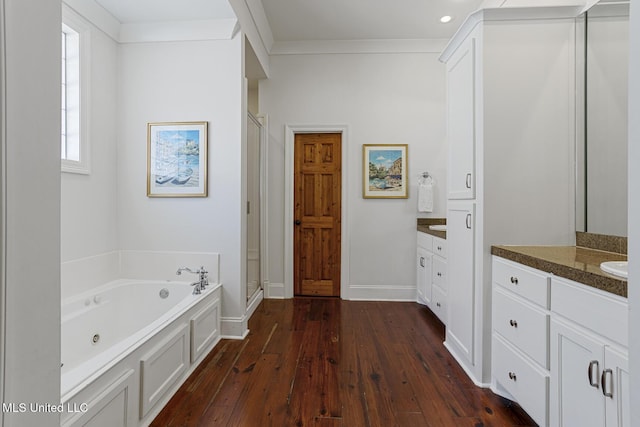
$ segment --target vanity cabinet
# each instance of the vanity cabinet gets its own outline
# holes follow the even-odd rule
[[[573,245],[572,223],[575,219],[573,197],[568,197],[575,189],[573,174],[568,173],[574,166],[575,116],[575,27],[576,8],[557,7],[482,9],[469,16],[440,56],[447,69],[447,135],[449,148],[447,206],[448,273],[446,347],[477,385],[487,385],[491,380],[491,358],[492,332],[490,325],[491,293],[491,244],[518,244],[524,241],[541,245]]]
[[[442,322],[446,324],[447,318],[447,291],[448,287],[447,276],[447,240],[434,236],[432,248],[432,297],[429,306],[430,308]]]
[[[447,315],[445,345],[454,355],[459,362],[466,364],[474,364],[474,333],[478,319],[474,316],[476,299],[475,292],[474,257],[475,220],[474,203],[459,201],[449,203],[447,213],[448,261],[448,311]]]
[[[492,390],[498,394],[515,401],[541,426],[568,427],[630,426],[628,342],[628,304],[625,298],[504,259],[493,256],[492,352]]]
[[[422,304],[428,306],[431,304],[432,294],[432,275],[431,271],[432,263],[432,254],[431,250],[433,243],[433,236],[418,231],[417,236],[416,272],[417,280],[417,301]]]
[[[476,80],[476,47],[477,39],[473,36],[463,41],[447,62],[447,91],[448,95],[447,108],[449,126],[448,131],[448,139],[450,152],[448,170],[448,185],[447,196],[449,200],[462,199],[473,199],[475,178],[474,145],[475,96],[474,92]]]
[[[552,282],[551,363],[551,424],[558,427],[581,426],[630,426],[629,371],[627,351],[628,342],[628,307],[626,299],[597,290],[569,280],[554,278]]]
[[[447,302],[447,240],[430,235],[426,233],[418,232],[417,241],[416,271],[417,273],[417,301],[422,304],[430,308],[443,323],[446,322]]]
[[[549,324],[550,320],[549,303],[549,293],[550,275],[494,256],[493,264],[492,350],[492,389],[497,393],[518,402],[540,426],[548,426],[549,378]]]

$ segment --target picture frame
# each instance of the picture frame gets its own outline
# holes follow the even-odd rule
[[[208,122],[165,122],[163,123],[148,123],[147,128],[147,197],[207,197]]]
[[[401,198],[408,198],[408,144],[363,144],[363,198],[382,198],[386,199]]]

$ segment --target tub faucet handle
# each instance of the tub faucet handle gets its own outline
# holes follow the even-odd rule
[[[193,283],[191,283],[190,286],[194,286],[194,289],[192,293],[195,295],[197,295],[201,294],[202,288],[202,283],[199,281]]]
[[[206,268],[203,266],[202,265],[198,271],[201,285],[202,289],[203,288],[209,284],[208,281],[208,271],[204,269]]]

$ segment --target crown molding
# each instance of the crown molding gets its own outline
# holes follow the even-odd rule
[[[581,11],[581,6],[558,6],[556,7],[505,7],[485,9],[481,9],[469,15],[456,32],[449,42],[439,58],[441,62],[447,62],[450,57],[460,44],[474,29],[481,22],[490,22],[524,20],[557,19],[573,19],[580,15]]]
[[[105,9],[93,0],[63,0],[63,9],[65,5],[90,22],[115,41],[119,41],[120,31],[120,22]]]
[[[63,7],[68,7],[88,21],[118,43],[129,43],[152,42],[212,40],[230,40],[238,33],[238,20],[234,18],[222,19],[157,22],[131,23],[121,23],[105,9],[93,0],[63,0]]]
[[[229,0],[229,3],[237,17],[241,28],[253,50],[264,75],[269,76],[269,57],[273,42],[273,36],[264,9],[260,0]]]
[[[156,22],[134,23],[126,23],[120,24],[120,34],[118,42],[123,43],[161,42],[174,41],[220,40],[228,40],[233,38],[237,31],[237,19],[225,19],[186,21]]]
[[[440,53],[447,44],[447,39],[390,39],[388,40],[336,40],[302,41],[275,42],[271,50],[270,55],[303,55],[326,54],[377,54],[400,53]]]

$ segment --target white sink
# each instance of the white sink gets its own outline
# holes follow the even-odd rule
[[[439,224],[437,225],[429,225],[429,229],[435,231],[446,231],[446,225],[443,225]]]
[[[604,262],[600,264],[600,269],[610,274],[624,278],[628,278],[628,261],[607,261],[609,262]]]

